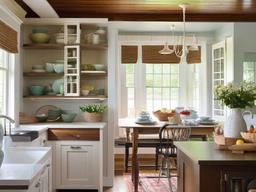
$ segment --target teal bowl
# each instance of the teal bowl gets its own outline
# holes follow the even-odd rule
[[[34,85],[30,87],[31,94],[35,96],[40,96],[44,94],[44,87],[42,86],[36,85]]]
[[[37,115],[36,118],[38,121],[39,122],[45,122],[47,119],[48,118],[47,115],[43,114],[39,115]]]
[[[54,64],[54,71],[57,73],[64,73],[64,64],[62,63],[57,63],[59,64]]]
[[[63,122],[69,123],[73,122],[77,114],[75,113],[70,113],[68,114],[62,114],[61,116],[63,120]]]

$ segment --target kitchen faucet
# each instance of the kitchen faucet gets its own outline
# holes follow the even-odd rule
[[[11,124],[14,124],[15,122],[13,119],[5,115],[0,115],[0,120],[1,118],[4,119],[4,128],[3,126],[4,130],[4,136],[8,135],[5,133],[7,133],[7,129],[6,131],[7,127],[6,129],[7,124],[6,120],[10,121],[9,122],[9,135],[11,135]]]

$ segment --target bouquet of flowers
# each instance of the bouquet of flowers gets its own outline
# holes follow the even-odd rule
[[[220,100],[223,105],[224,103],[227,107],[232,108],[240,108],[242,109],[248,107],[252,107],[254,106],[254,102],[256,99],[256,84],[251,82],[243,82],[241,85],[237,86],[233,83],[230,83],[226,85],[217,85],[214,90],[215,99]]]

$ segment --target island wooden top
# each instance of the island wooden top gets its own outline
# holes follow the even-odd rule
[[[243,162],[249,165],[250,164],[254,164],[255,166],[256,160],[256,152],[247,152],[244,154],[234,154],[230,151],[226,151],[217,149],[214,142],[196,141],[187,141],[185,142],[175,142],[175,144],[179,151],[183,153],[195,163],[198,164],[203,165],[201,164],[217,165],[221,164],[222,165],[235,165],[243,163]]]

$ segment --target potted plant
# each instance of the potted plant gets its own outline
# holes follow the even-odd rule
[[[226,85],[220,85],[216,86],[214,91],[215,93],[215,99],[220,100],[222,104],[223,104],[230,108],[231,112],[227,120],[227,122],[225,122],[224,132],[224,136],[230,138],[237,138],[241,137],[240,134],[241,131],[246,131],[247,129],[245,121],[242,115],[242,109],[244,109],[247,107],[252,107],[254,106],[254,102],[256,99],[256,84],[254,83],[243,82],[242,84],[237,86],[233,83],[230,83]]]
[[[107,108],[107,106],[102,104],[89,104],[81,106],[80,105],[80,110],[85,113],[84,114],[85,121],[90,122],[97,122],[101,121],[103,116],[103,112],[105,112]]]

